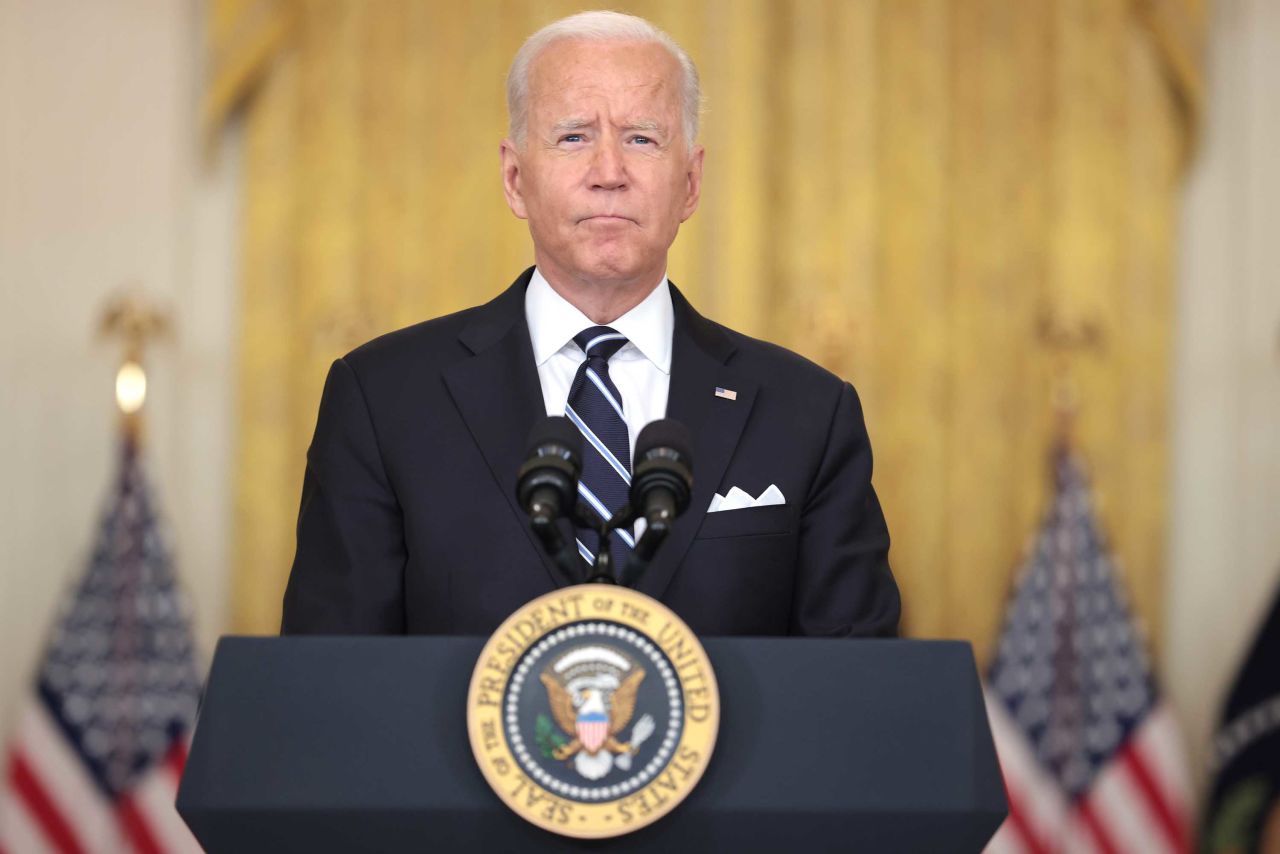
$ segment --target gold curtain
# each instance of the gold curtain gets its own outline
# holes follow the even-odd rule
[[[1199,107],[1202,10],[1196,0],[650,0],[612,4],[653,20],[684,44],[700,67],[708,100],[703,139],[708,151],[703,203],[672,249],[670,273],[702,311],[738,329],[794,348],[854,381],[862,395],[877,457],[876,478],[894,539],[891,559],[904,592],[906,629],[913,635],[969,637],[985,660],[1012,575],[1044,504],[1056,354],[1038,330],[1043,322],[1097,328],[1100,343],[1071,357],[1081,408],[1075,435],[1093,468],[1099,504],[1140,615],[1158,638],[1165,525],[1172,261],[1177,198]],[[506,66],[522,39],[543,23],[581,9],[580,2],[530,0],[478,3],[396,0],[212,0],[213,68],[205,117],[211,134],[237,115],[244,129],[243,270],[234,628],[274,632],[289,562],[305,452],[328,362],[375,334],[488,299],[531,260],[527,232],[502,203],[496,148],[505,128],[503,83]]]

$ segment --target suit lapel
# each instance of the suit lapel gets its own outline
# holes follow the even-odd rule
[[[515,477],[527,449],[523,446],[535,420],[546,414],[524,311],[524,293],[532,273],[531,267],[493,301],[477,309],[471,322],[459,333],[459,340],[474,356],[455,363],[443,370],[444,381],[462,417],[484,457],[500,491],[527,536],[529,545],[557,587],[570,582],[547,556],[526,523],[526,516],[515,497]]]
[[[755,380],[730,368],[727,363],[735,348],[724,330],[699,315],[673,285],[671,289],[675,321],[667,416],[684,424],[693,436],[694,490],[689,508],[676,523],[668,539],[660,548],[637,587],[654,598],[660,598],[692,542],[729,463],[753,405],[758,385]],[[736,391],[736,400],[730,400],[715,396],[716,387]]]

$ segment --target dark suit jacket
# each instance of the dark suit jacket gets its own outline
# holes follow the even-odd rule
[[[529,270],[490,303],[381,336],[334,362],[326,381],[303,484],[296,555],[284,600],[284,633],[435,633],[489,635],[517,606],[571,582],[540,549],[515,498],[515,478],[531,427],[545,412],[524,311]],[[872,456],[858,398],[850,384],[785,349],[743,336],[704,318],[672,287],[675,319],[668,416],[686,424],[693,437],[693,500],[637,586],[673,609],[699,634],[861,636],[896,634],[900,608],[898,591],[886,558],[890,538],[871,482]],[[786,497],[785,505],[705,513],[714,494],[738,485],[755,497],[773,482]],[[737,391],[736,401],[715,396],[716,387]]]

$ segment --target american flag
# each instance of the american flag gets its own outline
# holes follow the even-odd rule
[[[137,443],[126,438],[118,480],[97,534],[90,565],[62,604],[7,756],[6,776],[0,789],[0,854],[28,854],[32,852],[196,852],[201,850],[176,812],[174,801],[199,698],[200,686],[185,602],[176,584],[141,467]]]
[[[1009,816],[987,848],[988,854],[1011,852],[1141,852],[1145,854],[1191,851],[1191,790],[1176,725],[1168,707],[1159,696],[1144,648],[1095,518],[1086,476],[1078,460],[1064,448],[1054,456],[1055,489],[1051,506],[1038,533],[1031,556],[1017,578],[987,682],[986,702],[1009,799]]]

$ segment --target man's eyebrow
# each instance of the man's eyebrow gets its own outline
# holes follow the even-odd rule
[[[664,129],[662,124],[654,120],[634,120],[621,125],[624,130],[634,130],[659,131]]]
[[[583,118],[572,117],[561,120],[555,123],[552,128],[555,132],[577,130],[593,126],[593,122],[587,119]]]
[[[586,128],[594,127],[596,123],[591,119],[572,117],[557,121],[552,127],[553,132],[562,132],[580,130]],[[661,122],[650,119],[637,119],[620,125],[622,130],[660,131],[665,129]]]

